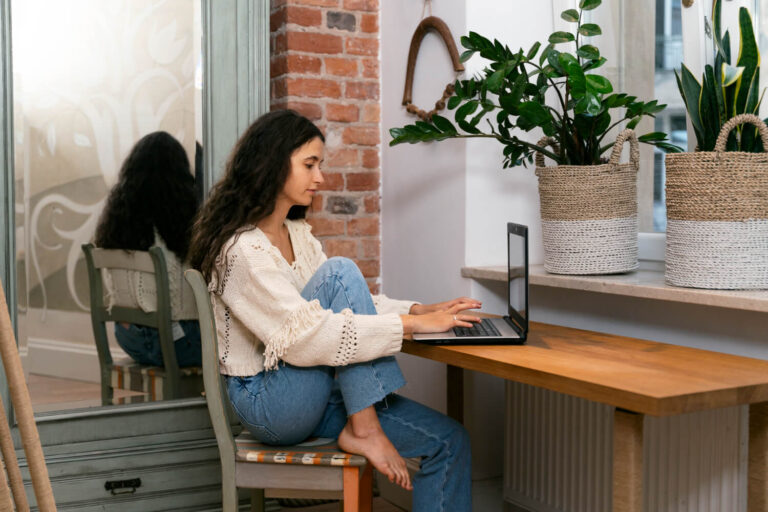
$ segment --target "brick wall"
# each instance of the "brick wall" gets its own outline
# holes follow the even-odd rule
[[[322,193],[318,194],[309,215],[314,234],[322,241],[328,256],[347,256],[357,261],[373,293],[378,293],[380,270],[380,195],[380,113],[378,0],[272,0],[271,23],[271,109],[291,108],[313,120],[326,135],[326,157],[323,169],[325,182]]]

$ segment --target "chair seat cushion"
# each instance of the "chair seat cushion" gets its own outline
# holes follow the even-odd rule
[[[307,465],[332,466],[363,466],[367,465],[367,459],[360,455],[351,454],[340,450],[336,440],[324,438],[311,438],[301,444],[289,446],[274,446],[261,443],[255,439],[246,429],[235,438],[236,446],[236,460],[242,462]]]

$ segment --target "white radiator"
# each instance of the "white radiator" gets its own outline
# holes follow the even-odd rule
[[[506,390],[506,424],[504,484],[504,499],[512,508],[540,512],[611,512],[611,472],[613,408],[527,385],[508,383]],[[646,417],[644,428],[644,508],[646,512],[746,512],[746,408],[728,408],[667,418]]]

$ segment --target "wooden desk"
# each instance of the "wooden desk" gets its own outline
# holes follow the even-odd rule
[[[462,421],[463,369],[474,370],[506,379],[614,406],[613,495],[613,511],[642,512],[642,487],[643,415],[666,416],[746,404],[750,404],[748,484],[748,512],[768,512],[768,361],[725,354],[685,347],[532,322],[528,342],[521,346],[431,346],[405,339],[402,352],[448,364],[448,414]]]

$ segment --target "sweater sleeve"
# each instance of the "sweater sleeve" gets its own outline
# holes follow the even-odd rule
[[[373,295],[372,298],[378,314],[380,315],[394,313],[399,314],[397,315],[409,314],[411,307],[416,304],[420,304],[419,302],[407,300],[400,300],[392,299],[383,294]]]
[[[276,369],[279,359],[297,366],[331,365],[338,366],[367,361],[397,353],[401,348],[403,332],[401,319],[396,314],[378,315],[355,315],[348,308],[337,314],[322,308],[317,300],[306,301],[292,283],[286,271],[282,270],[265,250],[254,247],[243,247],[238,244],[231,252],[221,298],[238,320],[264,344],[264,369]]]

